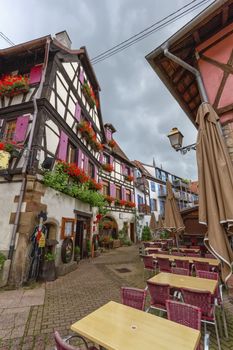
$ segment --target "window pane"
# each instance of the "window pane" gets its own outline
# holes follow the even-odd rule
[[[105,164],[109,164],[110,162],[110,156],[106,154],[103,154],[103,163]]]
[[[116,186],[116,198],[120,200],[121,198],[121,188]]]
[[[89,177],[93,178],[94,180],[94,174],[95,176],[94,171],[94,166],[89,160],[88,167],[88,173]]]
[[[110,195],[110,186],[108,182],[104,182],[102,183],[103,185],[103,195]]]
[[[5,130],[4,137],[3,137],[5,141],[13,141],[15,133],[16,125],[16,119],[15,119],[11,121],[8,121],[6,124]]]
[[[76,150],[74,146],[70,144],[68,144],[67,160],[68,163],[75,163],[76,159]]]

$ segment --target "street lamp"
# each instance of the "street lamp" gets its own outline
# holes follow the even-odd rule
[[[184,147],[182,147],[183,139],[183,135],[179,130],[177,127],[173,128],[172,129],[167,136],[169,138],[171,146],[177,151],[179,151],[183,154],[185,154],[189,151],[192,150],[196,150],[196,144],[192,144]]]

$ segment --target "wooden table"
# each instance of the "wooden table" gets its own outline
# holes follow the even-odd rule
[[[189,276],[177,275],[177,274],[161,272],[148,280],[151,282],[164,284],[168,284],[172,287],[177,288],[187,288],[194,289],[200,291],[208,291],[212,293],[213,295],[218,284],[218,281],[214,280],[207,279]]]
[[[201,336],[199,331],[151,314],[111,301],[72,325],[71,330],[79,334],[109,350],[153,350],[157,349],[164,350],[171,350],[172,348],[182,350],[192,350],[196,349]]]
[[[192,248],[194,249],[190,248],[179,248],[179,251],[184,252],[185,251],[189,252],[189,251],[197,253],[200,252],[200,248]],[[178,248],[172,248],[173,251],[178,251]]]
[[[156,254],[150,254],[155,260],[157,257],[168,258],[172,263],[175,259],[179,260],[183,260],[188,261],[191,263],[193,263],[193,261],[203,262],[207,262],[212,266],[219,266],[220,262],[220,261],[216,259],[206,258],[197,257],[181,256],[170,255],[162,254],[158,254],[154,253]],[[149,249],[151,249],[150,247]]]

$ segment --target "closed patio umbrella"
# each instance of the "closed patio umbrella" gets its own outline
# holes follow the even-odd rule
[[[154,212],[152,212],[150,220],[149,227],[154,234],[155,232],[156,231],[158,227],[157,226],[156,220]]]
[[[231,268],[233,260],[233,253],[225,229],[233,224],[233,166],[228,153],[218,125],[217,125],[219,117],[209,103],[202,103],[198,110],[196,121],[199,126],[197,141],[197,153],[198,176],[199,186],[199,222],[208,226],[208,230],[204,241],[209,250],[222,261],[222,276],[225,283],[231,274]]]
[[[159,215],[158,222],[158,229],[162,229],[163,227],[163,221],[161,215]]]
[[[171,183],[167,180],[166,185],[167,194],[165,204],[165,211],[164,228],[171,232],[175,233],[177,244],[178,246],[178,237],[179,233],[183,231],[185,227],[175,198],[173,192]]]

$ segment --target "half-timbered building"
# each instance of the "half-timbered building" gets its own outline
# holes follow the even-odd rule
[[[125,177],[125,173],[131,174],[131,164],[119,147],[111,143],[113,127],[107,124],[103,125],[99,98],[100,88],[85,47],[75,50],[71,50],[71,41],[66,31],[56,34],[55,38],[48,36],[8,48],[0,51],[1,74],[0,87],[0,200],[1,204],[0,215],[0,249],[8,258],[5,265],[10,272],[9,279],[15,285],[27,280],[32,257],[29,253],[33,233],[38,222],[37,216],[41,211],[47,213],[47,219],[44,224],[46,231],[46,243],[39,239],[42,234],[39,228],[39,236],[32,242],[39,247],[45,247],[50,256],[56,254],[57,273],[63,274],[76,267],[73,257],[74,246],[79,246],[81,257],[88,254],[87,240],[91,242],[92,234],[97,233],[98,211],[94,203],[98,194],[93,196],[92,201],[86,199],[75,186],[68,187],[64,180],[69,175],[69,185],[74,185],[78,179],[87,190],[87,183],[97,190],[103,185],[102,193],[126,202],[116,202],[108,206],[109,216],[115,220],[120,229],[123,224],[133,223],[133,187]],[[48,178],[47,187],[43,183],[45,169],[49,175],[55,170],[55,175]],[[116,208],[119,203],[122,208]],[[56,170],[58,165],[60,170]]]

